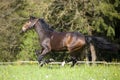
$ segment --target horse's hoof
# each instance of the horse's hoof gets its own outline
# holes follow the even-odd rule
[[[43,67],[43,64],[40,64],[40,67]]]
[[[44,63],[45,64],[42,60],[42,62],[40,62],[40,67],[43,67]]]
[[[73,65],[71,65],[71,68],[75,66]]]

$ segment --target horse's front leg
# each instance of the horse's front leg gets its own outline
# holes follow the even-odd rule
[[[43,48],[40,50],[35,50],[35,54],[38,58],[39,54],[41,54],[43,50]]]
[[[40,65],[40,66],[44,66],[42,65],[46,62],[43,62],[41,63],[42,60],[46,54],[50,52],[50,51],[46,46],[42,51],[40,55],[38,57],[38,61]]]

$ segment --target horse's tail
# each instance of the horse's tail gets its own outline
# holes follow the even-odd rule
[[[115,44],[109,42],[105,39],[101,37],[87,36],[86,37],[86,41],[87,43],[91,43],[94,44],[95,47],[105,50],[113,51],[117,51],[119,48],[119,46]]]

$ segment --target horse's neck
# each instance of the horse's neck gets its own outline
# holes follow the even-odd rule
[[[39,24],[38,23],[35,27],[35,29],[41,41],[42,41],[46,38],[49,37],[50,33],[49,35],[49,32],[48,32],[42,28],[41,28]]]

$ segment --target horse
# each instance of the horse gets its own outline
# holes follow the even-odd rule
[[[44,19],[40,18],[35,18],[37,17],[30,16],[30,18],[23,26],[21,31],[19,32],[22,33],[23,33],[30,29],[34,28],[37,33],[39,37],[40,42],[41,50],[38,55],[38,61],[41,66],[42,66],[41,61],[42,61],[46,54],[50,53],[52,51],[68,51],[70,56],[71,56],[70,62],[71,61],[72,61],[72,65],[71,65],[72,67],[76,64],[78,56],[81,54],[79,53],[87,47],[85,46],[89,47],[91,43],[97,46],[97,47],[106,49],[111,50],[115,49],[116,47],[112,44],[108,42],[104,39],[100,37],[88,36],[81,34],[83,33],[75,32],[62,32],[56,31],[49,26],[50,25],[46,23]],[[89,57],[87,56],[86,56],[87,58]],[[86,52],[85,54],[87,54]]]

